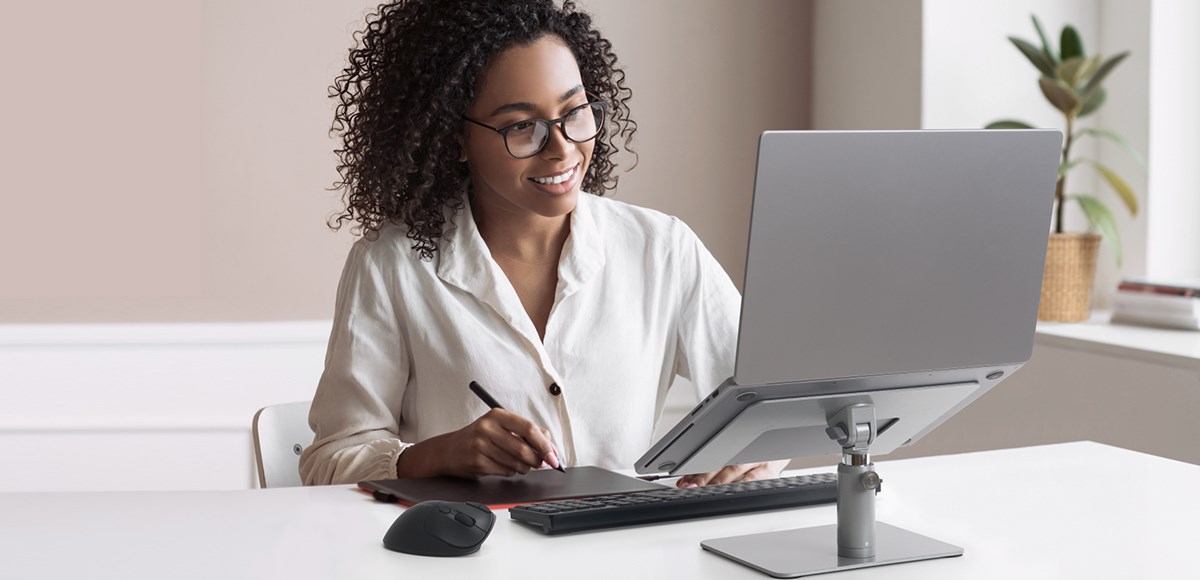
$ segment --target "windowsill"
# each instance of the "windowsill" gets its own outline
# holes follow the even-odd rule
[[[1060,323],[1038,322],[1035,343],[1050,346],[1087,351],[1108,355],[1134,358],[1156,363],[1192,369],[1200,369],[1200,331],[1147,327],[1108,323],[1112,312],[1096,311],[1086,323]]]

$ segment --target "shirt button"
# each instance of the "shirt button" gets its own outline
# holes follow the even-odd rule
[[[549,387],[549,391],[551,395],[555,396],[559,396],[561,393],[561,389],[557,383],[552,383]]]

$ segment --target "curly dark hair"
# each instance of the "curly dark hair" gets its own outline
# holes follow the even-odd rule
[[[609,103],[604,132],[595,141],[592,159],[582,181],[583,190],[598,195],[616,187],[618,178],[613,175],[619,139],[627,151],[637,127],[626,104],[632,95],[609,41],[592,27],[592,18],[568,0],[559,9],[552,0],[395,0],[367,16],[367,29],[356,33],[348,64],[330,88],[330,97],[338,100],[331,134],[341,133],[343,148],[337,149],[340,177],[331,190],[344,189],[345,210],[328,221],[329,228],[337,231],[346,220],[358,222],[351,231],[374,241],[383,225],[403,223],[421,260],[431,260],[445,231],[446,209],[462,210],[470,183],[469,169],[457,160],[465,128],[461,117],[475,100],[481,75],[492,59],[508,48],[529,45],[548,35],[558,36],[571,50],[580,69],[584,90]]]

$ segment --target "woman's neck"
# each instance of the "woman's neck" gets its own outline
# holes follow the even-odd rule
[[[556,217],[547,217],[507,204],[496,204],[472,195],[469,201],[476,226],[494,258],[514,260],[529,264],[557,263],[570,232],[570,214]]]

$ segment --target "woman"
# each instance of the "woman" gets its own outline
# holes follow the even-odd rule
[[[338,150],[347,206],[334,227],[352,219],[362,236],[352,248],[342,275],[327,359],[309,417],[317,436],[300,461],[305,484],[343,483],[396,477],[509,475],[547,466],[576,465],[628,468],[649,445],[667,390],[676,374],[689,378],[705,393],[732,375],[740,297],[726,274],[690,230],[677,219],[598,196],[616,185],[614,155],[636,132],[627,104],[631,94],[609,44],[569,0],[559,9],[550,0],[494,1],[403,0],[379,7],[332,92],[339,100],[334,128],[342,133],[345,148]],[[740,465],[680,479],[680,487],[776,476],[786,462]],[[467,387],[472,380],[483,384],[506,409],[489,409]]]

